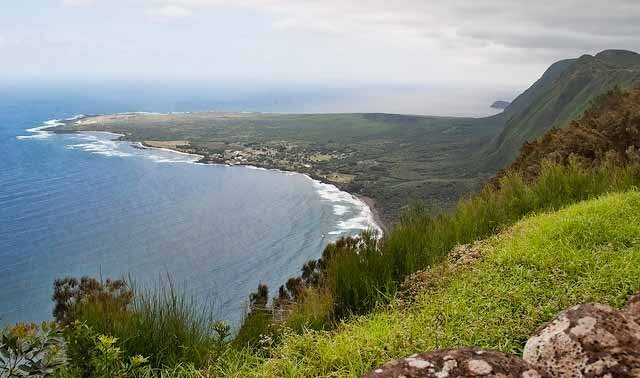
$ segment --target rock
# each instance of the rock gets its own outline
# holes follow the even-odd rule
[[[590,304],[575,306],[561,313],[549,323],[541,328],[526,343],[523,356],[524,360],[531,364],[543,367],[554,377],[640,377],[640,326],[629,313],[637,314],[638,306],[635,302],[630,302],[626,311],[619,311],[609,306],[600,304]]]
[[[629,299],[626,305],[623,310],[625,314],[637,323],[640,324],[640,293],[637,293]]]
[[[413,355],[403,359],[393,361],[363,376],[367,378],[386,378],[390,377],[403,378],[414,378],[425,377],[443,378],[466,377],[497,377],[506,378],[510,377],[529,378],[539,378],[550,377],[546,372],[534,367],[518,357],[494,351],[487,351],[476,348],[464,348],[460,349],[451,349]]]
[[[497,100],[499,101],[495,101],[491,106],[491,108],[498,109],[506,109],[510,104],[510,102],[509,101]]]

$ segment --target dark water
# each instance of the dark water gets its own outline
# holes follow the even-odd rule
[[[260,283],[267,283],[273,289],[298,272],[303,262],[319,256],[326,243],[342,235],[354,234],[369,226],[370,212],[351,196],[302,176],[240,167],[194,165],[191,157],[162,151],[140,151],[105,134],[49,135],[26,132],[48,120],[68,118],[74,115],[138,111],[186,111],[214,109],[215,98],[162,94],[155,92],[91,91],[36,88],[0,88],[0,326],[19,321],[38,321],[50,318],[52,283],[56,277],[86,275],[116,277],[130,274],[139,282],[153,283],[166,273],[202,301],[214,301],[219,317],[237,323],[242,315],[248,294]],[[225,110],[280,110],[277,103],[261,99],[257,102],[225,104]]]

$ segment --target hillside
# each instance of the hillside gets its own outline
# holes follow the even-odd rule
[[[499,176],[516,171],[522,173],[529,181],[537,176],[544,161],[551,161],[564,165],[568,164],[570,158],[577,159],[582,163],[589,166],[600,164],[608,160],[612,160],[617,164],[640,160],[639,150],[640,146],[640,88],[627,92],[616,89],[598,97],[581,118],[571,122],[567,127],[552,129],[542,137],[525,144],[516,160],[501,172]]]
[[[606,50],[594,56],[584,55],[580,58],[560,61],[552,65],[532,86],[519,96],[496,119],[505,126],[484,151],[488,158],[486,166],[495,169],[499,169],[514,160],[521,146],[526,142],[538,138],[553,127],[563,127],[571,120],[579,117],[587,108],[591,100],[617,86],[628,89],[640,85],[640,55],[633,52],[621,50]]]
[[[365,316],[352,319],[333,332],[311,332],[288,336],[270,354],[266,360],[247,358],[239,365],[233,364],[221,375],[228,376],[281,377],[355,377],[392,359],[430,350],[471,345],[511,353],[520,353],[529,334],[559,311],[572,305],[594,301],[620,307],[632,293],[640,288],[640,193],[631,191],[581,203],[560,211],[528,217],[495,237],[453,253],[447,262],[414,276],[405,287],[411,290],[412,303],[395,302],[390,308]]]

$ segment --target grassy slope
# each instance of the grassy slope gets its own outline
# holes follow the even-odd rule
[[[581,203],[557,212],[529,217],[500,235],[489,240],[483,251],[485,257],[470,267],[453,272],[446,264],[433,268],[430,288],[417,298],[415,304],[405,309],[396,306],[350,320],[334,332],[309,332],[301,336],[289,335],[280,346],[271,351],[272,358],[264,360],[246,356],[231,356],[226,376],[356,376],[391,359],[422,351],[451,347],[472,345],[519,354],[530,333],[560,311],[575,304],[594,301],[620,306],[632,292],[640,288],[640,192],[628,192]]]

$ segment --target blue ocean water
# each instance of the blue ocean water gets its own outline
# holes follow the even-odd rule
[[[125,142],[113,141],[114,135],[98,133],[60,135],[26,132],[52,119],[64,119],[79,114],[100,114],[133,111],[173,111],[226,110],[281,111],[282,104],[259,96],[234,102],[220,102],[221,94],[152,90],[127,91],[111,88],[43,88],[33,85],[0,89],[0,326],[22,321],[41,321],[51,317],[53,279],[66,276],[134,277],[140,284],[151,285],[167,274],[180,286],[203,302],[213,302],[218,317],[237,325],[242,317],[248,295],[261,283],[267,283],[273,291],[289,277],[296,275],[304,262],[318,257],[328,242],[344,235],[352,235],[369,226],[371,219],[368,209],[349,195],[300,175],[240,167],[194,165],[192,157],[155,150],[142,151]]]

